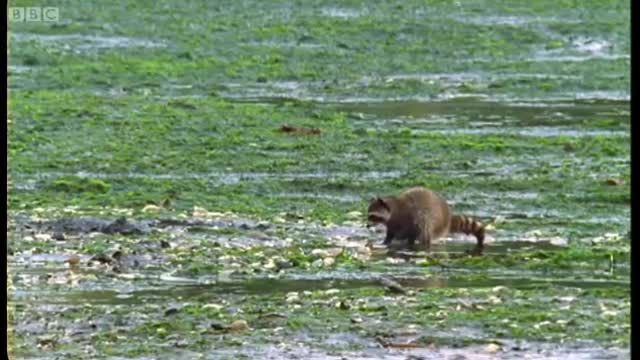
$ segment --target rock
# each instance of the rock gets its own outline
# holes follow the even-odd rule
[[[286,269],[294,267],[293,266],[293,264],[291,262],[284,260],[280,261],[276,261],[275,264],[278,270]]]
[[[94,261],[99,262],[105,264],[109,264],[113,262],[113,259],[104,253],[93,256],[94,257],[90,258],[90,261]]]
[[[256,321],[256,326],[262,328],[272,328],[285,326],[288,319],[286,315],[278,313],[268,313],[259,317]]]
[[[175,308],[170,308],[166,310],[164,314],[166,316],[168,316],[176,314],[179,312],[179,309]]]
[[[256,224],[255,229],[260,230],[265,230],[269,228],[270,226],[269,222],[261,221]]]
[[[296,292],[291,292],[286,295],[286,302],[289,303],[299,302],[300,300],[299,294]]]
[[[35,234],[34,237],[36,240],[43,241],[48,241],[52,239],[52,236],[48,234],[43,233],[41,234]]]
[[[72,266],[75,266],[79,264],[81,259],[80,258],[79,256],[74,254],[75,255],[71,255],[66,261],[68,263]]]
[[[143,207],[142,212],[157,212],[161,210],[162,208],[158,206],[153,204],[150,204]]]
[[[393,293],[401,294],[405,294],[406,290],[398,283],[392,280],[385,277],[380,277],[378,280],[380,284],[381,284],[387,288],[387,290]]]
[[[272,270],[277,268],[277,266],[273,259],[269,259],[264,265],[257,263],[257,268],[262,267],[267,270]],[[251,267],[254,267],[252,263]]]
[[[248,323],[244,320],[236,320],[226,327],[227,330],[232,331],[245,331],[249,329]]]
[[[619,186],[624,184],[624,181],[620,179],[612,178],[610,178],[606,180],[606,184],[608,185],[615,186]]]
[[[329,289],[325,291],[325,294],[331,296],[329,295],[334,295],[339,293],[340,291],[339,289],[331,288],[333,289]]]
[[[328,252],[324,249],[315,249],[311,251],[311,255],[319,257],[326,257],[328,256]]]
[[[210,323],[210,328],[214,329],[215,330],[223,330],[225,329],[225,325],[220,322],[215,321]]]
[[[504,286],[496,286],[491,290],[495,293],[498,293],[506,291],[508,289]]]
[[[193,217],[207,217],[209,214],[209,212],[205,209],[201,207],[194,206],[192,214]]]
[[[65,239],[65,237],[63,233],[61,232],[54,232],[52,235],[52,239],[56,240],[57,241],[64,241]]]
[[[190,343],[187,340],[183,339],[175,339],[177,340],[173,340],[169,343],[173,346],[177,348],[184,348],[188,347]]]
[[[209,303],[202,306],[202,309],[212,309],[219,310],[223,308],[223,306],[219,304]]]
[[[496,216],[493,222],[495,225],[505,223],[506,219],[504,216],[500,215],[499,215],[497,216]]]
[[[335,258],[331,257],[327,257],[323,259],[323,265],[328,267],[329,266],[333,265],[335,262]]]
[[[484,350],[489,353],[495,353],[501,350],[501,346],[497,344],[493,343],[491,343],[487,345]]]
[[[404,260],[405,259],[392,257],[388,257],[384,260],[388,263],[391,264],[398,264],[407,262]]]
[[[37,346],[42,349],[45,350],[49,350],[55,347],[58,343],[56,339],[52,337],[45,337],[38,339]]]
[[[336,257],[340,255],[343,251],[343,248],[339,247],[335,247],[337,248],[332,248],[326,249],[326,253],[328,257]]]

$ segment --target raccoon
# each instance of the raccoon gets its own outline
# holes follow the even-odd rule
[[[407,240],[407,248],[416,250],[416,239],[421,249],[428,252],[432,241],[452,233],[458,233],[473,234],[477,240],[477,244],[472,253],[481,255],[484,247],[485,226],[475,219],[465,216],[452,214],[446,201],[441,195],[428,189],[420,187],[416,187],[407,190],[396,196],[377,197],[370,200],[368,211],[367,227],[379,224],[384,224],[387,230],[384,244],[389,246],[394,239]]]

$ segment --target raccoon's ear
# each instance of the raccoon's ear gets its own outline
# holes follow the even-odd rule
[[[389,206],[386,201],[378,196],[377,198],[376,196],[376,202],[383,206],[384,207],[388,210],[390,209]]]
[[[369,204],[382,203],[382,199],[378,196],[376,196],[369,199]]]

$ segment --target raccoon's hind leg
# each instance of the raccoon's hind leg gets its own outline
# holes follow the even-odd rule
[[[431,238],[430,234],[426,231],[420,231],[418,235],[418,244],[421,249],[422,250],[426,252],[430,252]]]
[[[469,254],[475,256],[480,256],[483,254],[484,246],[484,239],[485,233],[484,228],[481,228],[476,234],[477,243],[473,250],[468,251]]]

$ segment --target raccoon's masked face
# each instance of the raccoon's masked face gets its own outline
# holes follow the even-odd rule
[[[368,208],[367,227],[371,227],[380,224],[386,224],[389,219],[391,213],[389,205],[385,200],[379,197],[377,197],[370,200],[370,203]]]

